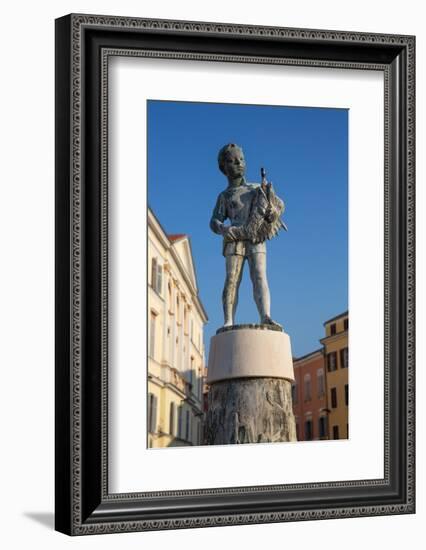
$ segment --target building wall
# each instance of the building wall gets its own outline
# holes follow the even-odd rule
[[[148,447],[161,447],[183,445],[196,445],[202,443],[203,417],[202,393],[205,362],[204,357],[203,328],[207,318],[198,296],[189,240],[187,236],[168,236],[150,210],[148,224],[148,399]]]
[[[294,365],[295,381],[293,385],[293,410],[295,415],[297,428],[297,437],[298,441],[323,439],[328,439],[327,416],[327,402],[326,381],[323,350],[320,349],[298,359],[294,359]]]
[[[326,335],[320,342],[324,344],[326,369],[329,415],[329,439],[347,439],[349,436],[348,413],[349,381],[348,330],[348,316],[347,312],[337,317],[332,319],[324,324]]]

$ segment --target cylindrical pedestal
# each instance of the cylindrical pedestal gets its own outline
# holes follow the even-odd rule
[[[292,408],[291,389],[291,382],[285,379],[273,378],[247,378],[228,380],[215,383],[210,386],[208,397],[208,408],[206,426],[206,443],[210,445],[219,445],[228,444],[296,441],[296,427]]]
[[[222,329],[212,338],[210,348],[207,381],[210,386],[208,398],[208,409],[206,421],[206,444],[212,445],[242,443],[296,441],[296,429],[292,406],[291,382],[294,378],[291,348],[289,336],[281,330],[267,325],[238,325],[226,329]]]

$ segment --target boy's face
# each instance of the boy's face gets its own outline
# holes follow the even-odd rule
[[[226,153],[223,165],[224,171],[227,176],[231,178],[235,178],[244,176],[245,170],[245,161],[243,153],[240,149],[235,148],[231,150]]]

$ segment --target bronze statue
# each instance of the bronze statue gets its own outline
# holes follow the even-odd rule
[[[260,316],[260,323],[281,327],[270,317],[270,295],[266,273],[266,248],[265,241],[274,237],[281,228],[287,229],[280,217],[284,210],[284,203],[275,193],[271,183],[267,183],[264,169],[261,170],[262,184],[247,183],[245,179],[245,160],[241,147],[232,143],[224,146],[219,152],[218,157],[219,168],[228,179],[228,188],[219,194],[210,223],[211,230],[223,236],[223,252],[226,262],[226,278],[223,291],[224,327],[233,326],[238,299],[238,292],[241,280],[244,262],[248,261],[253,288],[254,299]],[[229,218],[230,225],[223,224]]]

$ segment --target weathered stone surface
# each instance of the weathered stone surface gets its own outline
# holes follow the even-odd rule
[[[296,441],[296,427],[292,408],[291,389],[291,382],[284,379],[266,378],[252,378],[229,380],[215,383],[210,386],[208,398],[208,408],[206,424],[206,444],[210,445]]]

